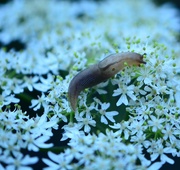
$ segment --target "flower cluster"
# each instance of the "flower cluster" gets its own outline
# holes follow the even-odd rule
[[[103,169],[107,170],[116,169],[127,169],[127,170],[148,168],[150,169],[161,167],[162,162],[157,162],[151,165],[149,161],[144,157],[142,152],[143,148],[139,145],[135,147],[131,144],[127,145],[120,140],[122,140],[119,135],[119,133],[115,133],[107,130],[106,133],[99,133],[98,136],[94,134],[95,135],[85,135],[82,131],[78,131],[75,127],[66,127],[68,137],[71,139],[69,145],[72,148],[66,149],[63,153],[57,154],[51,152],[47,152],[50,159],[42,159],[50,167],[46,170],[55,169],[82,169],[87,170],[96,169],[94,170]],[[141,165],[136,164],[138,158],[142,163]]]
[[[14,0],[0,6],[0,118],[0,169],[30,169],[42,162],[41,168],[48,169],[86,169],[101,169],[108,170],[113,169],[117,170],[122,169],[160,169],[165,163],[174,164],[173,157],[180,157],[180,59],[179,55],[180,50],[177,38],[180,25],[180,21],[177,16],[177,12],[171,5],[157,6],[149,0],[140,1],[126,0],[109,0],[97,2],[93,1],[81,1],[31,0]],[[128,51],[142,54],[146,63],[137,67],[127,67],[106,82],[85,90],[79,95],[77,108],[75,112],[71,109],[68,99],[68,86],[73,77],[80,71],[101,60],[109,54]],[[41,152],[41,157],[33,156]]]

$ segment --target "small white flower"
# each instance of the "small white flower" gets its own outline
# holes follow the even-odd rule
[[[152,115],[150,116],[151,120],[148,121],[148,125],[152,127],[152,131],[155,132],[159,129],[161,130],[163,127],[162,123],[166,120],[163,118],[158,118]]]
[[[107,112],[106,110],[110,107],[110,103],[103,103],[96,99],[94,100],[99,104],[96,106],[96,110],[100,113],[98,114],[101,114],[101,122],[105,124],[109,124],[108,123],[107,119],[112,122],[116,122],[115,121],[113,117],[119,114],[118,113],[117,111],[111,111]],[[100,105],[100,108],[97,106]]]
[[[173,164],[175,162],[165,154],[170,153],[172,153],[173,152],[174,154],[174,149],[169,147],[164,147],[163,144],[163,140],[160,139],[156,141],[151,140],[153,141],[145,141],[145,147],[148,147],[147,151],[151,153],[151,155],[150,153],[151,161],[154,161],[155,160],[160,156],[161,161],[165,163],[166,162],[171,163],[169,164]]]
[[[145,123],[143,119],[139,121],[137,120],[133,120],[133,122],[129,125],[128,129],[131,131],[131,135],[133,135],[137,133],[139,133],[143,131],[147,128],[147,126],[143,124]]]
[[[11,103],[19,103],[20,99],[16,98],[14,94],[8,95],[4,92],[2,92],[2,94],[0,96],[0,101],[2,102],[1,105],[2,107],[10,104]]]
[[[90,113],[86,113],[85,116],[86,117],[82,117],[84,116],[84,112],[82,112],[79,114],[80,113],[76,114],[76,119],[78,122],[79,129],[83,128],[84,126],[84,132],[89,133],[91,129],[90,125],[91,126],[94,126],[95,128],[96,122],[92,119],[92,115],[91,117]]]
[[[142,133],[144,132],[140,131],[138,132],[137,133],[137,134],[131,137],[131,142],[139,144],[143,143],[146,139],[146,135]]]
[[[63,135],[61,139],[61,141],[64,141],[68,139],[71,139],[71,142],[69,143],[70,147],[72,143],[72,147],[73,145],[77,145],[78,139],[82,137],[81,136],[85,135],[84,134],[84,132],[79,130],[79,125],[77,124],[70,123],[67,125],[65,125],[61,128],[64,129],[64,133],[61,135]]]
[[[45,96],[43,92],[42,95],[39,97],[38,95],[38,99],[32,99],[31,102],[32,103],[30,107],[31,109],[32,107],[35,112],[36,110],[37,112],[38,108],[39,110],[42,105],[46,105],[45,102]]]
[[[51,110],[61,119],[65,122],[67,122],[67,117],[60,112],[62,112],[62,108],[58,106],[60,105],[56,104],[55,103],[55,107],[51,109],[49,110]]]
[[[177,130],[173,127],[174,126],[169,124],[169,123],[166,123],[165,127],[162,131],[163,135],[163,139],[166,140],[169,138],[170,142],[173,143],[177,140],[175,136],[175,135],[179,133],[180,134],[180,130],[178,128]],[[177,131],[178,133],[176,133]]]
[[[136,96],[134,94],[134,85],[127,86],[127,85],[121,83],[120,85],[119,83],[119,88],[115,90],[114,91],[113,96],[119,96],[119,95],[121,96],[117,102],[116,105],[119,106],[122,104],[128,105],[128,100],[127,96],[134,101],[136,100]]]
[[[62,169],[60,170],[72,169],[72,166],[70,165],[71,159],[67,159],[70,157],[66,157],[63,153],[57,154],[51,153],[53,152],[48,152],[48,155],[51,160],[50,160],[46,158],[44,158],[42,159],[44,163],[48,165],[49,166],[43,169],[46,170],[53,170]]]
[[[33,91],[34,84],[36,84],[38,82],[39,78],[39,76],[30,77],[26,77],[25,75],[24,80],[24,82],[22,86],[25,88],[26,87],[27,87],[29,91]]]
[[[27,145],[28,150],[37,152],[37,150],[38,152],[40,147],[43,148],[49,148],[53,146],[53,144],[51,143],[47,144],[49,143],[45,143],[51,138],[48,136],[37,136],[35,133],[33,134],[27,132],[27,134],[26,132],[23,136],[23,141],[24,139]]]
[[[144,68],[146,69],[139,69],[138,73],[141,75],[137,78],[137,81],[141,82],[144,81],[144,83],[148,85],[151,84],[151,83],[153,79],[152,75],[152,71],[148,68]]]
[[[10,169],[22,169],[26,170],[33,169],[28,166],[29,165],[37,163],[38,159],[38,157],[30,157],[29,155],[25,155],[25,157],[22,153],[18,152],[13,152],[13,156],[11,156],[7,158],[5,159],[7,160],[3,160],[9,165],[5,168]]]
[[[1,87],[3,90],[7,95],[14,94],[18,94],[23,92],[24,90],[22,86],[23,81],[20,79],[18,79],[14,77],[15,78],[9,79],[5,79],[4,81],[6,82],[6,86],[3,86]]]

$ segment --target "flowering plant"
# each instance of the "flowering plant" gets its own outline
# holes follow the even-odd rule
[[[140,1],[126,0],[119,1],[115,0],[98,2],[90,1],[71,2],[67,1],[33,0],[14,0],[0,7],[0,78],[0,169],[31,169],[41,163],[41,169],[101,169],[108,170],[113,169],[117,170],[122,169],[160,169],[165,163],[174,164],[172,157],[180,157],[180,48],[177,40],[180,23],[175,9],[169,5],[158,7],[149,0]],[[68,100],[68,86],[73,77],[80,71],[101,60],[108,55],[114,53],[126,52],[128,51],[143,54],[146,64],[139,67],[127,67],[109,80],[91,88],[85,90],[79,95],[77,108],[75,112],[71,110]]]

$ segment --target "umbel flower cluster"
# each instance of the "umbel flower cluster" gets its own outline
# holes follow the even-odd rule
[[[160,169],[165,163],[174,164],[173,157],[180,157],[180,45],[178,41],[178,34],[180,23],[177,17],[177,11],[170,5],[157,6],[150,0],[137,1],[129,0],[83,1],[31,0],[14,0],[0,6],[0,119],[0,169],[29,169],[33,169],[37,164],[40,169],[50,170],[73,170],[77,169],[92,170],[111,170]],[[112,53],[135,52],[143,55],[146,63],[137,67],[127,67],[107,81],[81,92],[78,98],[77,108],[75,112],[71,109],[68,99],[68,86],[73,77],[82,70],[99,61]]]

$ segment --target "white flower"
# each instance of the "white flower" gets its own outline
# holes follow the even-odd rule
[[[131,142],[140,144],[144,142],[146,139],[145,133],[144,135],[142,131],[139,132],[137,132],[137,134],[131,137]]]
[[[137,72],[141,75],[137,78],[137,81],[142,82],[143,80],[145,84],[151,84],[151,83],[153,79],[153,75],[152,74],[153,72],[148,68],[144,68],[146,69],[141,69]]]
[[[130,122],[126,121],[123,121],[121,124],[120,130],[119,131],[123,133],[125,139],[127,140],[128,139],[130,134],[130,130],[128,129],[129,125]]]
[[[6,168],[10,170],[11,169],[27,170],[33,169],[28,166],[29,165],[37,163],[38,159],[37,157],[31,157],[28,155],[25,156],[21,153],[17,152],[13,152],[13,156],[11,156],[7,158],[5,159],[7,160],[4,160],[8,166]]]
[[[63,154],[55,154],[51,152],[48,152],[48,155],[51,160],[44,158],[43,157],[43,162],[47,164],[49,167],[43,169],[46,170],[55,170],[59,169],[64,170],[69,169],[73,169],[71,165],[69,164],[71,161],[71,159],[67,159],[70,157],[67,157]]]
[[[115,90],[114,91],[113,96],[119,96],[119,95],[121,96],[117,102],[116,105],[119,106],[122,104],[128,105],[128,100],[127,96],[134,101],[136,100],[136,96],[134,94],[134,85],[131,85],[129,86],[125,84],[120,83],[119,86],[119,88]]]
[[[99,106],[100,104],[100,108],[99,109],[97,105],[96,108],[96,109],[99,113],[100,115],[101,113],[101,122],[105,124],[109,124],[108,123],[107,119],[112,122],[116,122],[115,121],[113,117],[119,114],[118,113],[117,111],[113,111],[107,112],[106,110],[110,107],[110,103],[103,103],[96,99],[95,100],[98,104]]]
[[[175,135],[179,133],[180,135],[180,130],[179,129],[175,129],[172,124],[171,126],[169,123],[166,123],[165,127],[162,131],[163,135],[163,139],[166,140],[169,138],[170,142],[173,143],[177,140],[175,136]]]
[[[147,128],[147,126],[143,124],[145,123],[143,119],[139,120],[141,121],[136,120],[132,120],[134,121],[129,125],[128,129],[131,131],[131,135],[133,135],[137,133],[141,133],[143,131]]]
[[[37,112],[38,108],[39,110],[42,105],[46,105],[45,102],[45,96],[43,92],[42,95],[39,97],[38,95],[38,99],[32,99],[31,101],[32,105],[30,107],[31,109],[32,107],[35,112],[36,110]]]
[[[68,123],[70,124],[66,125],[65,125],[61,128],[65,130],[63,131],[65,131],[62,135],[61,141],[67,140],[68,138],[73,139],[74,135],[76,137],[81,136],[80,133],[79,128],[78,130],[77,124]]]
[[[101,169],[106,170],[110,170],[111,166],[112,168],[111,164],[111,160],[107,158],[102,158],[104,157],[97,156],[95,160],[94,159],[94,163],[93,161],[90,165],[87,165],[90,167],[86,167],[85,170],[89,170],[87,169],[91,170],[93,169],[96,170]],[[121,167],[117,165],[118,168],[122,168]]]
[[[51,142],[50,144],[46,143],[50,138],[49,136],[38,136],[35,134],[33,134],[26,132],[22,137],[25,142],[27,146],[27,149],[30,151],[35,151],[35,152],[39,151],[40,146],[42,148],[49,148],[53,146],[53,145]]]
[[[165,163],[166,162],[171,163],[169,164],[173,164],[175,162],[165,154],[170,153],[172,153],[173,152],[174,154],[174,149],[169,147],[164,147],[163,144],[163,140],[160,139],[156,141],[145,141],[145,147],[148,147],[147,151],[151,153],[150,155],[151,159],[151,161],[152,161],[156,160],[160,155],[160,160]]]
[[[150,116],[151,120],[148,121],[148,125],[152,127],[152,131],[155,132],[159,129],[161,130],[163,127],[162,123],[166,120],[163,118],[158,118],[152,115]]]
[[[42,77],[40,77],[40,79],[41,83],[36,83],[32,86],[37,90],[43,92],[47,92],[50,88],[50,82],[52,82],[53,78],[54,77],[50,74],[49,73],[46,79]]]
[[[49,111],[51,111],[51,110],[61,119],[65,122],[67,122],[67,117],[60,112],[62,112],[62,108],[58,106],[60,105],[56,104],[55,107],[50,109]]]
[[[24,82],[22,86],[25,88],[26,87],[27,87],[29,91],[33,91],[33,88],[34,84],[38,82],[39,78],[38,76],[30,77],[26,77],[25,75],[24,80]]]
[[[13,78],[11,80],[9,79],[3,81],[6,81],[6,86],[3,86],[1,87],[7,95],[9,95],[13,93],[16,94],[22,93],[24,90],[22,87],[22,83],[23,81],[21,79]]]
[[[91,113],[86,113],[84,118],[83,115],[84,117],[84,112],[79,113],[81,114],[77,113],[76,114],[76,120],[78,121],[78,125],[79,129],[83,128],[84,126],[84,132],[89,133],[91,129],[90,125],[91,126],[95,126],[96,124],[97,123],[93,120],[91,115],[89,114]]]

